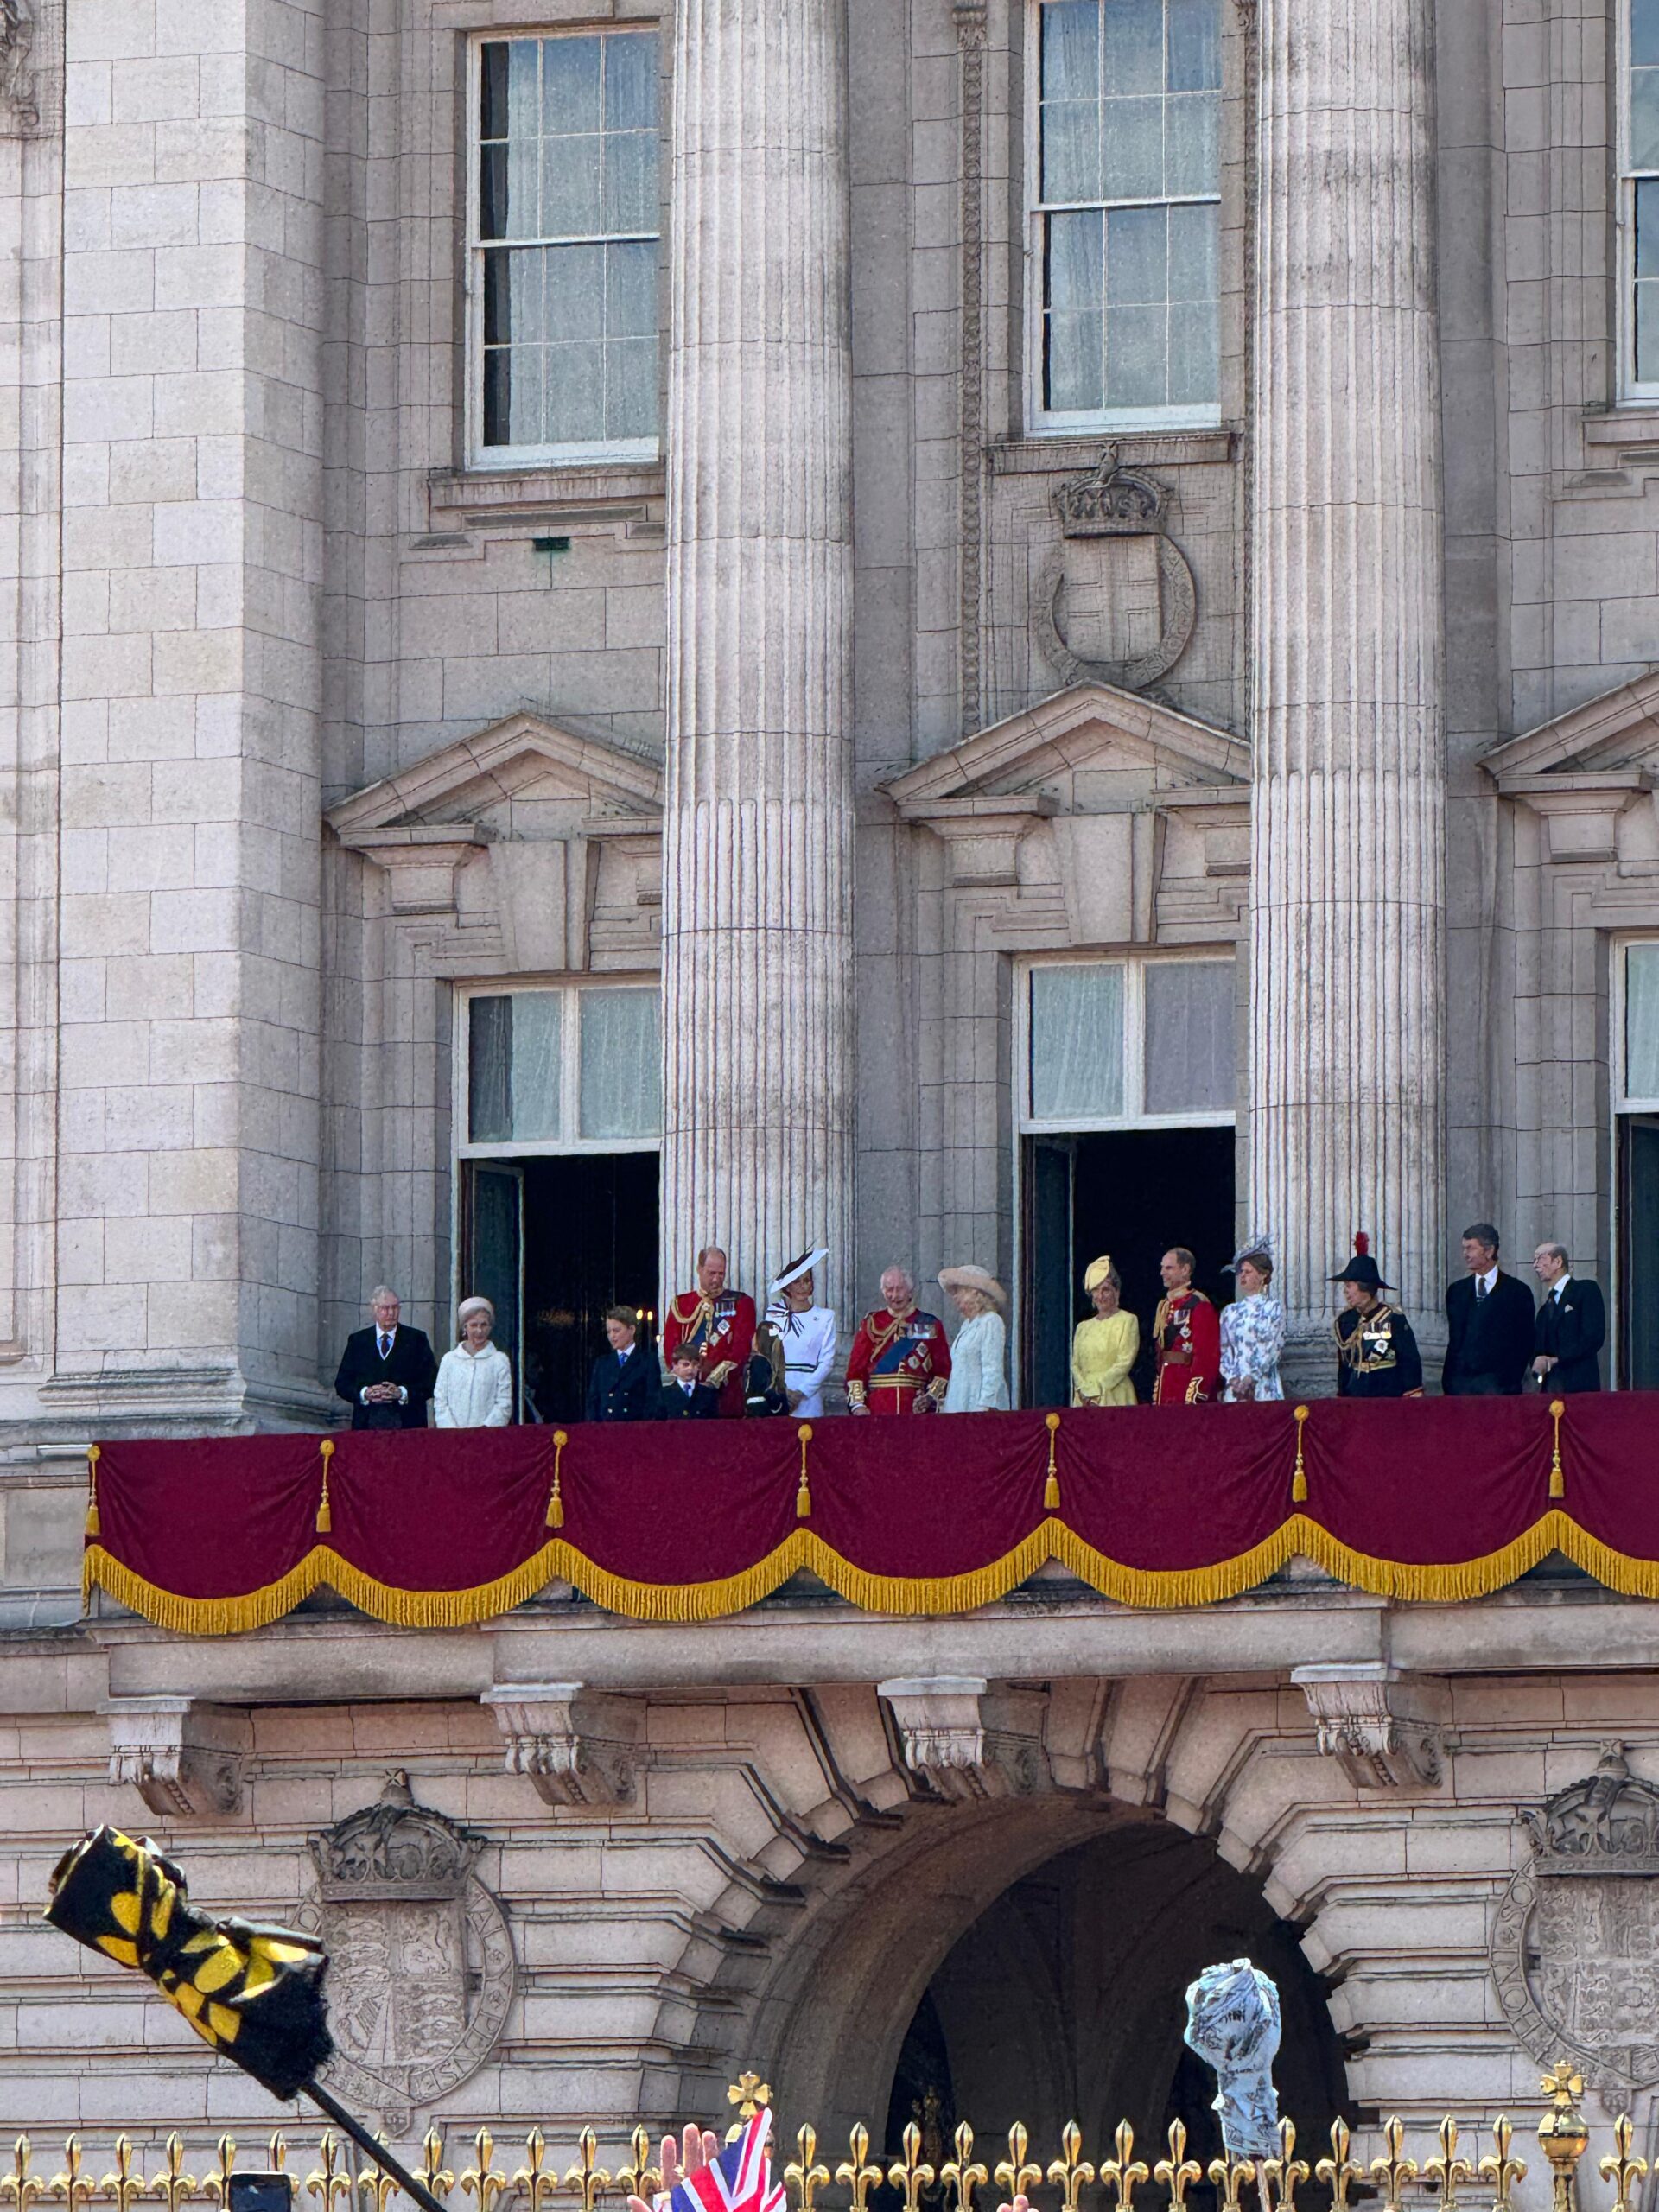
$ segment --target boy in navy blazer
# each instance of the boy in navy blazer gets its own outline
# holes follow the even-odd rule
[[[671,1379],[659,1389],[656,1409],[657,1418],[669,1420],[695,1419],[709,1420],[719,1418],[720,1394],[713,1388],[697,1380],[701,1357],[698,1348],[688,1343],[677,1347],[672,1361]]]
[[[652,1418],[661,1382],[656,1361],[638,1339],[638,1318],[633,1309],[618,1304],[607,1311],[605,1326],[610,1349],[593,1363],[587,1395],[585,1418],[591,1421],[626,1421]]]

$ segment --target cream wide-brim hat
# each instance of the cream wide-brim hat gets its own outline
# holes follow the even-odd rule
[[[1000,1281],[983,1268],[971,1264],[943,1268],[937,1278],[940,1286],[948,1294],[963,1287],[977,1290],[991,1300],[1000,1308],[1006,1309],[1008,1303],[1008,1294]]]

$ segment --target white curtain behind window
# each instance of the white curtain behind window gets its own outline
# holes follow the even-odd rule
[[[1034,1119],[1053,1122],[1121,1115],[1123,1110],[1123,1023],[1124,971],[1120,964],[1038,967],[1031,974],[1031,1111]]]
[[[581,1133],[583,1138],[635,1139],[659,1136],[662,1120],[658,999],[655,989],[585,990],[581,996]]]
[[[1625,1064],[1624,1090],[1629,1101],[1646,1103],[1659,1101],[1659,942],[1633,944],[1627,948],[1625,977]]]
[[[518,1142],[556,1138],[560,1134],[562,1001],[558,993],[526,992],[513,994],[512,1046],[512,1136]]]
[[[1146,1048],[1144,1105],[1148,1115],[1225,1110],[1234,1103],[1234,963],[1184,961],[1148,963],[1146,971]]]

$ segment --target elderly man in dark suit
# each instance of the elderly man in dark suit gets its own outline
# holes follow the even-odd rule
[[[372,1294],[372,1325],[349,1336],[334,1383],[334,1393],[351,1405],[353,1430],[390,1430],[424,1428],[436,1380],[437,1364],[428,1337],[419,1330],[402,1325],[400,1300],[395,1291],[382,1284]]]
[[[1599,1356],[1605,1338],[1605,1313],[1602,1293],[1595,1281],[1571,1274],[1566,1247],[1548,1241],[1537,1246],[1533,1264],[1545,1293],[1535,1316],[1533,1368],[1541,1391],[1567,1394],[1598,1391],[1602,1388]]]
[[[620,1305],[607,1310],[604,1321],[610,1349],[594,1362],[590,1376],[586,1401],[586,1418],[590,1421],[626,1421],[653,1418],[662,1377],[656,1360],[638,1340],[638,1318],[633,1309]]]
[[[1448,1339],[1441,1386],[1446,1395],[1520,1395],[1533,1355],[1534,1303],[1526,1285],[1498,1268],[1499,1234],[1492,1224],[1478,1221],[1462,1233],[1462,1255],[1469,1274],[1449,1287],[1446,1300]]]

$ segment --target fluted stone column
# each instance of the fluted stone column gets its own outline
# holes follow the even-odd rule
[[[669,382],[667,607],[668,746],[663,931],[664,1033],[664,1264],[668,1288],[689,1285],[700,1243],[725,1245],[734,1284],[760,1292],[768,1272],[813,1240],[830,1244],[830,1285],[848,1302],[851,1205],[850,389],[844,0],[684,0],[677,15],[671,236],[675,248]]]
[[[1434,1332],[1444,1255],[1444,817],[1441,504],[1434,304],[1431,0],[1371,0],[1354,9],[1322,0],[1260,0],[1260,137],[1253,520],[1255,673],[1250,1160],[1252,1224],[1276,1234],[1292,1337],[1320,1344],[1313,1380],[1326,1377],[1332,1274],[1363,1227],[1407,1311]]]

